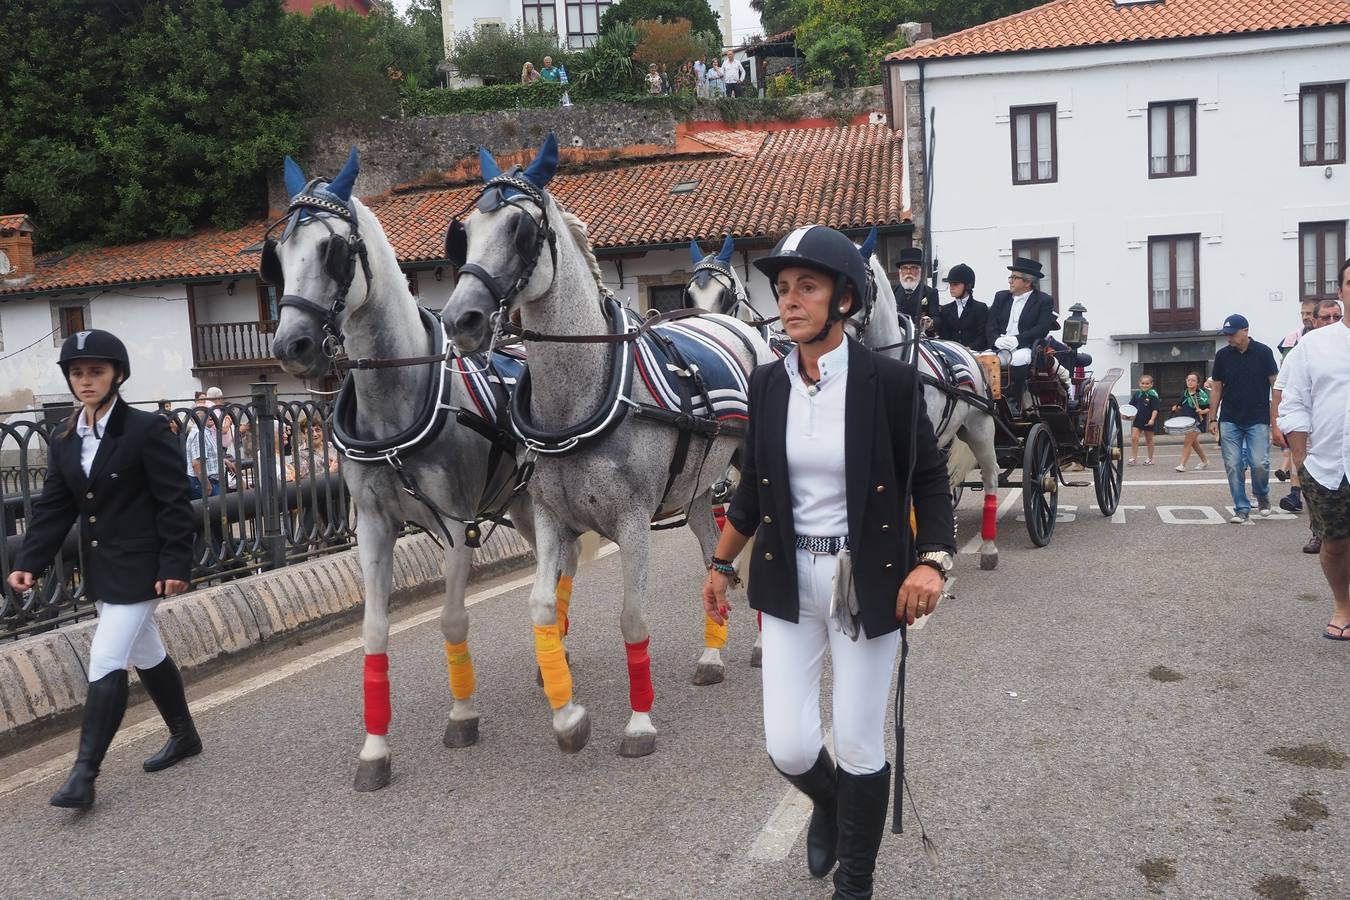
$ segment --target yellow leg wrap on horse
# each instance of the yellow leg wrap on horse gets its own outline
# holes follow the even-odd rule
[[[564,575],[559,577],[555,590],[556,610],[556,621],[561,623],[563,636],[568,633],[570,624],[568,616],[573,585],[573,577]]]
[[[911,533],[915,536],[917,536],[917,517],[915,508],[911,505],[909,513],[909,521],[911,528]]]
[[[534,636],[537,662],[541,673],[545,693],[553,709],[559,709],[571,701],[573,688],[571,675],[562,645],[560,627],[555,624],[546,626],[534,626]]]
[[[445,647],[451,691],[455,700],[465,700],[473,695],[476,685],[475,674],[467,645],[467,641],[453,644],[447,641]]]
[[[705,647],[713,649],[721,649],[725,646],[728,634],[728,627],[726,623],[718,624],[705,615]]]

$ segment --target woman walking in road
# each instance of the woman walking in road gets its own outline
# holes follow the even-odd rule
[[[735,574],[733,561],[754,534],[756,542],[751,566],[750,605],[763,613],[763,705],[767,750],[776,769],[814,802],[807,840],[808,870],[822,878],[836,865],[834,898],[871,898],[875,863],[885,823],[891,775],[883,735],[892,669],[903,626],[935,610],[952,563],[954,524],[944,458],[938,449],[911,366],[868,351],[844,334],[843,322],[858,309],[869,275],[854,243],[835,229],[815,226],[795,230],[755,265],[771,280],[784,329],[797,345],[784,360],[756,368],[749,385],[750,426],[742,451],[742,477],[702,591],[705,613],[720,625],[729,613],[726,591]],[[827,650],[833,674],[834,759],[823,743],[818,692]],[[905,500],[910,483],[918,532],[912,544]]]
[[[52,439],[47,478],[7,583],[17,592],[27,592],[53,559],[77,517],[80,522],[82,581],[86,599],[94,600],[99,616],[88,663],[89,684],[76,762],[67,780],[49,801],[55,806],[88,809],[95,801],[94,782],[108,748],[122,720],[128,700],[128,666],[135,665],[142,683],[170,728],[169,742],[142,765],[146,771],[159,771],[201,751],[202,746],[189,711],[180,673],[163,646],[153,614],[161,599],[188,590],[192,558],[193,518],[178,445],[167,423],[157,414],[132,409],[118,394],[131,372],[125,344],[109,332],[89,329],[68,337],[60,350],[59,363],[80,408]]]
[[[1189,373],[1186,379],[1186,386],[1177,404],[1172,405],[1172,412],[1190,416],[1196,420],[1196,428],[1185,434],[1180,463],[1174,471],[1184,472],[1189,455],[1193,452],[1199,457],[1200,461],[1194,468],[1198,470],[1208,469],[1208,459],[1200,445],[1200,437],[1206,425],[1209,412],[1210,397],[1208,392],[1200,386],[1200,380],[1197,373]]]

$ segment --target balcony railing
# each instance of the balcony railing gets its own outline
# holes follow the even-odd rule
[[[271,345],[277,322],[272,321],[204,324],[195,326],[194,343],[194,365],[199,368],[255,365],[260,362],[274,362]]]

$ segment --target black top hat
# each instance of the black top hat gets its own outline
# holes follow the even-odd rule
[[[897,266],[910,265],[923,265],[923,251],[921,248],[912,247],[901,249]]]
[[[1036,279],[1044,278],[1041,263],[1036,260],[1019,257],[1015,257],[1012,265],[1007,267],[1009,271],[1024,274]]]

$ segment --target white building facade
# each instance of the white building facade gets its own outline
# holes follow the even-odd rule
[[[537,30],[551,30],[559,35],[560,43],[575,50],[593,46],[599,36],[599,19],[612,4],[609,0],[441,0],[443,36],[448,56],[457,34],[480,27],[508,27],[518,24]],[[724,45],[734,44],[732,0],[715,0],[708,5],[719,15]]]
[[[1350,77],[1350,31],[1343,26],[1291,31],[892,61],[889,74],[892,123],[906,127],[908,187],[917,243],[926,230],[942,272],[958,262],[977,271],[977,297],[986,301],[1005,286],[1012,256],[1039,258],[1048,274],[1042,288],[1056,295],[1061,322],[1074,302],[1087,307],[1094,368],[1124,367],[1133,384],[1142,370],[1154,375],[1165,392],[1178,390],[1189,370],[1205,376],[1217,343],[1215,332],[1229,313],[1248,317],[1253,337],[1272,346],[1300,324],[1299,300],[1335,297],[1337,271],[1346,255],[1350,194],[1345,142],[1346,87]],[[931,168],[932,206],[927,208],[921,187]],[[936,125],[933,153],[923,151],[928,128]]]

